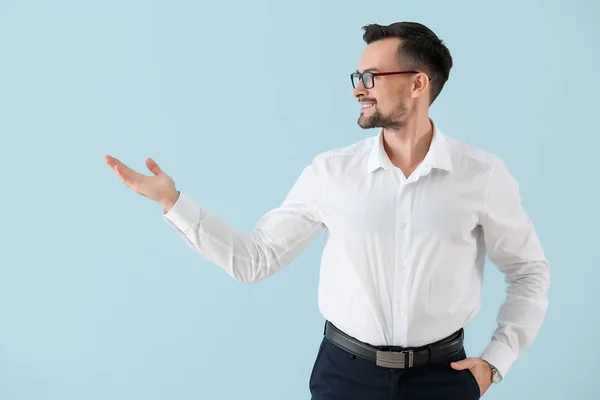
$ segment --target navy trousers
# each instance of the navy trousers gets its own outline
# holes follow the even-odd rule
[[[331,343],[324,337],[319,349],[310,378],[309,385],[312,400],[473,400],[481,398],[480,391],[477,381],[469,370],[456,371],[450,366],[451,362],[466,358],[465,349],[451,356],[431,362],[425,365],[403,369],[393,369],[377,366],[375,362],[351,354]]]

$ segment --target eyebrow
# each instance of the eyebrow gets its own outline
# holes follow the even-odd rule
[[[379,70],[376,68],[369,68],[367,69],[366,69],[362,72],[375,72]],[[357,68],[356,72],[360,73],[360,70],[359,72]]]

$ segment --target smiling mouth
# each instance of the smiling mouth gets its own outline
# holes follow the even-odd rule
[[[375,103],[368,103],[364,102],[366,103],[361,103],[361,112],[365,111],[366,110],[375,106]]]

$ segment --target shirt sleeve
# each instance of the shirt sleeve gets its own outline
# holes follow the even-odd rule
[[[492,363],[504,377],[514,361],[532,343],[538,332],[546,313],[548,302],[547,292],[549,287],[550,277],[549,264],[545,258],[540,242],[531,221],[522,207],[518,184],[503,162],[499,162],[491,174],[487,191],[487,207],[482,218],[482,225],[488,257],[499,269],[504,274],[507,285],[507,296],[498,313],[497,320],[498,326],[492,335],[491,342],[482,354],[480,358]]]
[[[163,214],[165,221],[175,228],[180,236],[205,259],[221,267],[234,278],[245,283],[256,282],[274,274],[290,263],[305,250],[324,228],[319,205],[323,197],[325,185],[323,177],[318,171],[316,159],[305,168],[280,206],[266,213],[258,222],[252,232],[244,232],[233,227],[224,219],[201,207],[185,193],[181,193],[178,200],[170,210]]]

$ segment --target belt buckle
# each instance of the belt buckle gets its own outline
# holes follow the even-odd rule
[[[414,356],[413,355],[413,350],[408,350],[399,352],[382,350],[377,350],[376,361],[376,365],[387,368],[391,368],[402,369],[409,367],[413,367]]]

